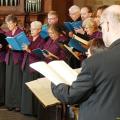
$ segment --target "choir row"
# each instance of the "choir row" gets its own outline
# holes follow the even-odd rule
[[[13,50],[12,46],[8,45],[7,44],[5,48],[3,41],[5,41],[5,36],[13,37],[23,31],[23,30],[18,27],[17,21],[17,17],[11,14],[11,15],[6,16],[5,21],[7,25],[9,30],[6,32],[1,29],[0,34],[0,42],[1,40],[0,47],[0,82],[0,104],[5,104],[5,105],[8,109],[9,110],[21,111],[21,113],[28,115],[40,115],[40,119],[44,119],[46,113],[42,113],[46,111],[43,106],[39,103],[35,97],[29,90],[25,84],[27,82],[28,82],[44,76],[30,68],[29,66],[31,63],[43,60],[47,62],[48,63],[49,62],[57,59],[66,61],[72,68],[79,68],[81,65],[81,61],[86,58],[86,53],[87,49],[89,46],[85,47],[82,43],[77,43],[79,47],[74,46],[73,51],[79,58],[80,59],[77,59],[65,49],[63,45],[65,44],[69,45],[70,41],[74,39],[72,34],[75,34],[80,37],[86,40],[87,41],[91,41],[93,38],[93,41],[100,41],[97,39],[102,37],[102,34],[100,28],[100,24],[98,19],[92,17],[92,9],[87,6],[80,9],[78,6],[74,5],[70,7],[69,12],[71,19],[72,20],[68,22],[75,23],[80,22],[81,24],[77,26],[79,28],[74,28],[70,30],[68,26],[64,24],[61,24],[59,21],[58,15],[56,11],[50,11],[48,14],[48,23],[44,25],[42,25],[40,21],[33,21],[30,25],[30,29],[26,28],[24,32],[25,32],[30,41],[31,45],[23,45],[23,51]],[[38,56],[31,51],[38,48],[43,49],[49,50],[49,54],[43,54],[43,56]],[[56,111],[57,108],[54,105],[52,108],[51,106],[50,111],[49,111],[53,118],[51,120],[55,119]],[[105,6],[100,8],[102,14],[102,10],[108,6]],[[85,52],[81,47],[86,49]],[[55,57],[51,54],[53,54],[58,57]],[[60,113],[56,113],[60,115],[57,116],[61,116]],[[40,111],[39,113],[37,112]]]

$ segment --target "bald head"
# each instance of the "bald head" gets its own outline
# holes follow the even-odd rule
[[[108,47],[116,40],[120,38],[120,5],[111,5],[111,6],[105,9],[102,14],[100,19],[101,27],[102,27],[103,39],[107,47]]]
[[[113,5],[109,7],[104,10],[101,17],[102,18],[104,19],[105,18],[111,21],[112,20],[113,22],[113,20],[117,22],[120,22],[120,5]]]

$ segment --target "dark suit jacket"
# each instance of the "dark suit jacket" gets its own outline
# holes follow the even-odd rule
[[[107,50],[99,54],[97,54],[83,61],[81,73],[78,76],[76,81],[70,86],[64,84],[60,84],[56,86],[52,84],[52,90],[54,95],[60,100],[69,104],[76,104],[76,103],[80,105],[80,111],[79,120],[116,120],[117,117],[120,117],[120,39],[116,41],[115,41]]]

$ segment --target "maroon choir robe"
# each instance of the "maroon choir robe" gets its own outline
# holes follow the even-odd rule
[[[12,50],[8,49],[5,60],[7,65],[8,64],[9,64],[10,51],[11,53],[12,51],[13,56],[14,64],[20,63],[21,64],[22,63],[23,53],[24,52]],[[6,36],[12,37],[18,34],[23,31],[24,30],[22,30],[19,28],[18,27],[14,34],[13,36],[11,31],[10,31],[6,33]]]
[[[29,53],[25,51],[24,54],[22,65],[22,69],[23,71],[27,58],[28,54],[29,56],[29,64],[31,64],[31,63],[40,61],[40,57],[35,54],[31,52],[32,53]],[[43,49],[44,45],[46,41],[41,38],[41,36],[40,36],[34,41],[31,40],[31,44],[30,44],[29,48],[31,51],[38,48]],[[31,67],[30,69],[33,71],[34,71]]]
[[[6,35],[5,37],[5,33],[1,28],[0,31],[0,43],[2,46],[2,48],[0,48],[0,62],[4,62],[5,60],[6,51],[7,41],[5,39]]]
[[[89,37],[91,41],[91,39],[102,38],[102,32],[101,31],[97,31],[95,32],[91,35]]]
[[[25,84],[25,83],[36,79],[42,77],[41,74],[29,67],[30,64],[34,62],[37,62],[41,60],[41,58],[35,54],[33,52],[29,53],[25,51],[24,54],[24,56],[22,64],[23,75],[22,88],[22,95],[21,108],[21,112],[24,114],[32,115],[36,115],[37,113],[37,106],[38,106],[35,96],[33,96],[32,92],[29,90]],[[35,41],[32,41],[31,39],[31,45],[30,43],[29,48],[31,51],[38,48],[42,49],[46,41],[44,40],[39,36]]]
[[[7,41],[5,39],[6,35],[5,37],[4,32],[1,28],[0,31],[0,43],[2,46],[0,49],[0,106],[4,104],[5,100],[5,78],[6,72],[5,74],[6,70],[5,68],[6,68],[5,64],[4,60],[5,62],[6,49]]]
[[[6,54],[5,60],[6,64],[6,81],[5,96],[5,104],[7,108],[8,106],[8,110],[14,109],[15,108],[16,110],[20,109],[21,101],[21,91],[22,87],[21,89],[22,85],[21,87],[22,81],[22,74],[21,65],[23,57],[23,51],[19,51],[10,49],[8,47],[8,50]],[[6,33],[7,36],[11,36],[12,37],[20,33],[21,32],[23,31],[19,28],[17,28],[13,36],[11,31],[10,31]]]
[[[47,50],[59,58],[59,60],[65,60],[66,62],[67,57],[64,50],[61,46],[59,42],[63,42],[67,40],[66,37],[62,36],[60,36],[57,40],[53,41],[50,37],[49,39],[45,45],[44,48],[45,49]],[[50,62],[51,61],[55,59],[50,60],[52,59],[46,58],[45,59],[46,62]]]

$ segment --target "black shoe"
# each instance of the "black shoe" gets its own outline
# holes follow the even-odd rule
[[[0,103],[0,106],[3,106],[4,104],[5,103]]]
[[[15,110],[13,109],[15,108],[11,107],[6,108],[10,111]]]

